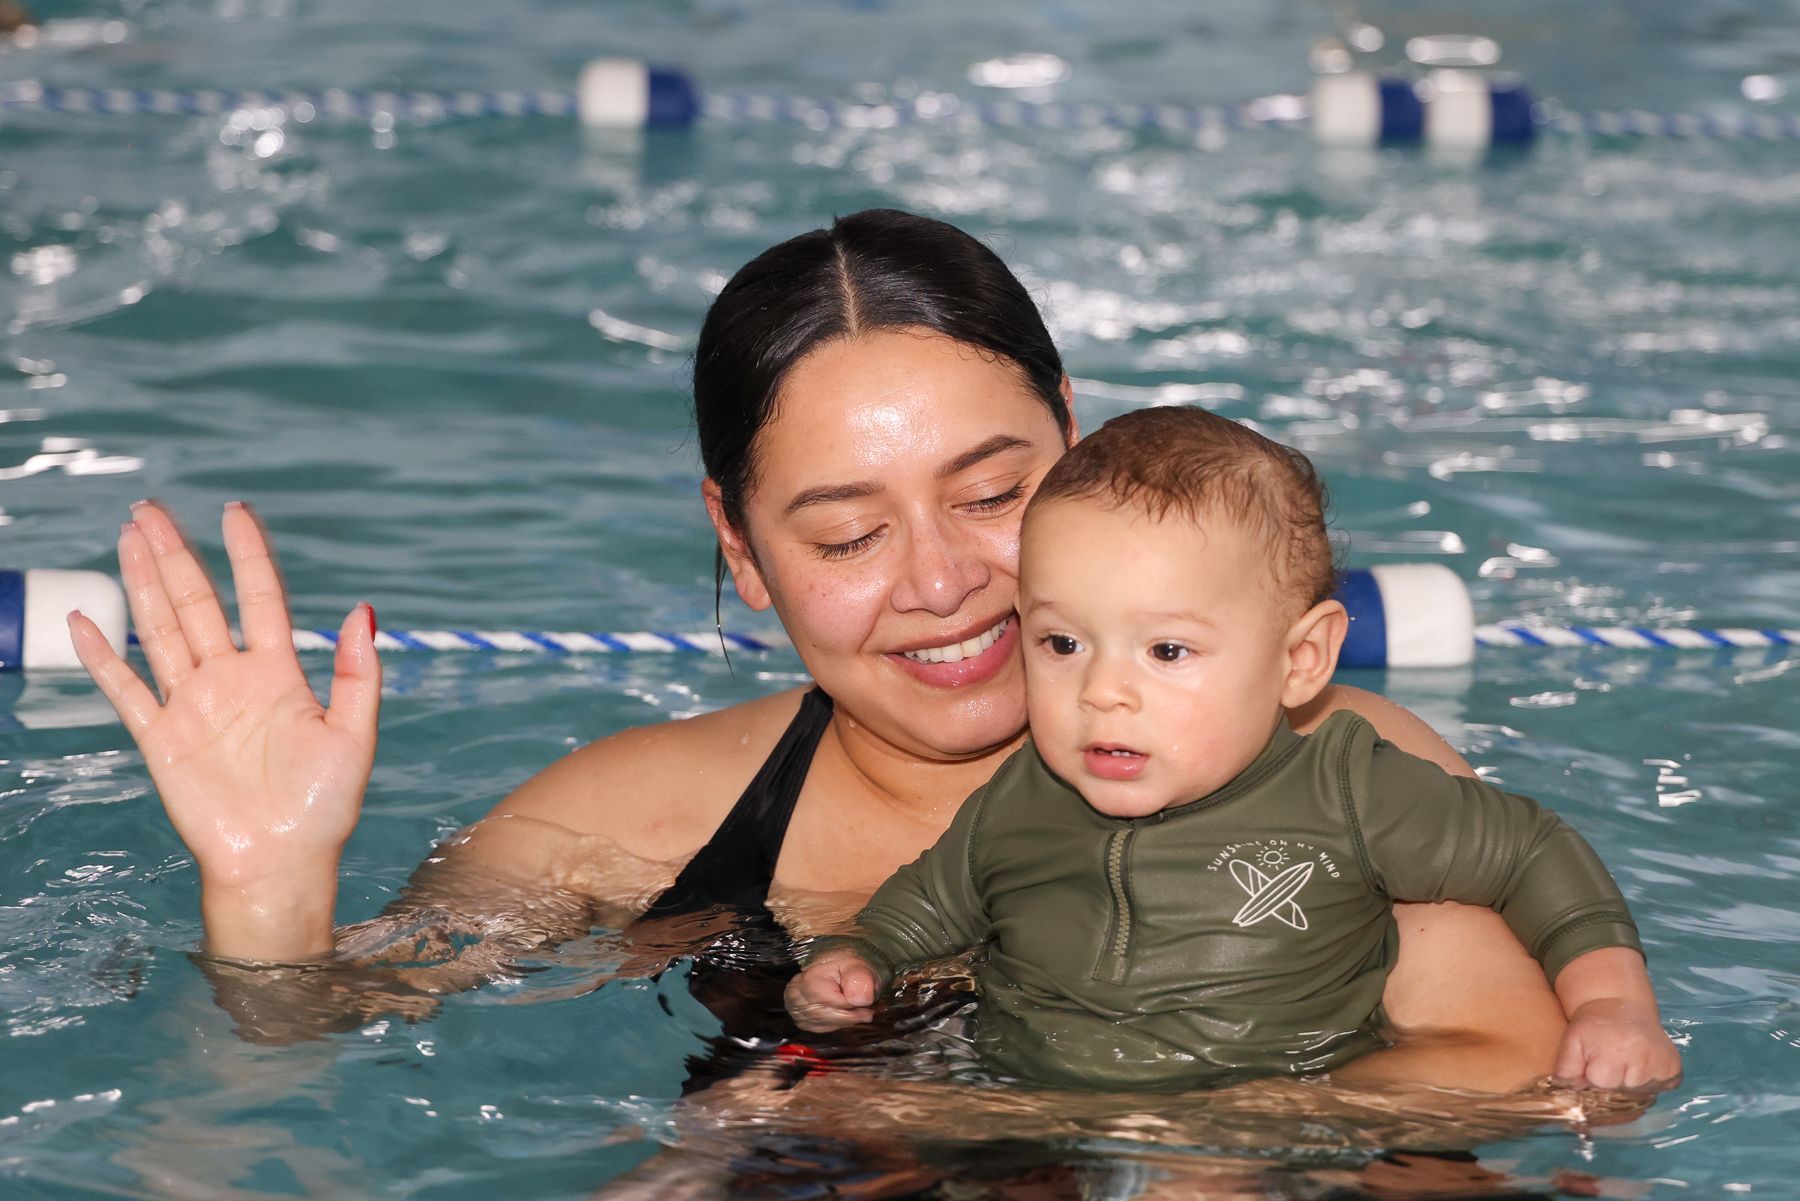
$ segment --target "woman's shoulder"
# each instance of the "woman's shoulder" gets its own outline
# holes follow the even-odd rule
[[[806,689],[794,689],[695,716],[627,729],[587,744],[542,770],[501,802],[494,812],[547,820],[579,834],[604,836],[632,854],[662,861],[691,854],[715,830],[797,713]]]
[[[1332,683],[1309,703],[1289,712],[1289,722],[1299,733],[1311,733],[1336,712],[1350,712],[1366,720],[1377,736],[1410,754],[1433,763],[1454,775],[1473,775],[1473,768],[1430,725],[1406,708],[1380,695],[1363,689]]]

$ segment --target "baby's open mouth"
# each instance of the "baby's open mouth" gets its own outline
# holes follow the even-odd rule
[[[1102,779],[1124,781],[1136,779],[1145,771],[1150,754],[1117,744],[1097,744],[1086,746],[1083,757],[1088,775]]]

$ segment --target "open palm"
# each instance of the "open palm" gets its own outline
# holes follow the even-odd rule
[[[283,588],[261,527],[245,506],[226,507],[222,528],[237,593],[244,648],[237,649],[215,588],[173,520],[155,504],[137,505],[119,540],[121,571],[138,635],[162,701],[115,652],[89,619],[69,615],[76,652],[138,744],[172,823],[197,862],[204,890],[265,891],[285,879],[334,891],[338,859],[357,819],[374,758],[380,687],[372,609],[357,605],[340,630],[329,708],[315,698],[295,654]]]

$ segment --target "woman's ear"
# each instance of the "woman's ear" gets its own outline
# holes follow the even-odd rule
[[[735,590],[743,602],[754,611],[763,611],[770,607],[772,600],[746,537],[734,527],[726,513],[720,486],[709,477],[703,481],[702,490],[705,505],[732,578]]]
[[[1286,642],[1288,668],[1281,699],[1282,706],[1290,710],[1309,702],[1319,694],[1331,680],[1348,627],[1348,615],[1343,605],[1334,599],[1322,602],[1307,611],[1290,627]]]
[[[1065,448],[1073,447],[1080,437],[1080,431],[1074,408],[1074,393],[1070,377],[1066,373],[1061,378],[1060,391],[1067,415],[1067,422],[1065,432]]]

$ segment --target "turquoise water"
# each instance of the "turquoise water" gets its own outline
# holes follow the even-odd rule
[[[396,127],[11,112],[0,123],[1,466],[82,441],[106,471],[57,468],[0,482],[6,566],[108,567],[116,522],[146,493],[175,504],[219,564],[214,516],[227,498],[253,500],[277,536],[299,621],[327,626],[367,599],[388,628],[695,629],[710,624],[710,557],[685,402],[686,357],[704,307],[728,273],[771,242],[870,203],[926,210],[988,238],[1034,289],[1065,352],[1085,424],[1154,399],[1199,399],[1302,445],[1327,472],[1353,560],[1447,562],[1472,585],[1480,619],[1800,627],[1800,240],[1800,149],[1786,145],[1554,140],[1471,167],[1404,152],[1325,155],[1297,135],[1253,132],[1205,142],[1113,131],[823,131],[755,125],[588,139],[555,120]],[[1615,1196],[1786,1195],[1800,1166],[1800,836],[1792,806],[1800,659],[1762,652],[1690,656],[1489,651],[1468,671],[1357,676],[1422,713],[1489,775],[1556,804],[1598,845],[1636,907],[1688,1078],[1638,1121],[1591,1131],[1485,1127],[1462,1108],[1396,1094],[1412,1126],[1291,1106],[1237,1122],[1189,1105],[1166,1130],[1053,1103],[1060,1120],[916,1123],[906,1156],[876,1137],[750,1153],[750,1123],[815,1133],[830,1124],[759,1108],[695,1118],[674,1107],[684,1059],[714,1027],[677,978],[580,989],[611,962],[604,937],[546,960],[534,976],[450,999],[429,1022],[393,1021],[291,1048],[237,1039],[196,965],[195,876],[122,729],[102,723],[0,732],[0,1182],[7,1197],[585,1196],[676,1140],[702,1163],[739,1162],[744,1191],[804,1197],[833,1182],[852,1195],[1111,1195],[1205,1179],[1223,1195],[1319,1196],[1373,1148],[1471,1145],[1500,1186]],[[994,61],[1029,51],[1053,98],[1230,101],[1305,87],[1307,49],[1333,21],[1326,4],[954,4],[528,3],[499,8],[226,0],[48,7],[44,15],[125,21],[121,42],[0,54],[0,77],[97,86],[566,87],[584,59],[605,52],[687,64],[708,87],[879,99],[886,88],[982,94]],[[345,921],[373,915],[431,846],[569,747],[628,725],[695,713],[791,684],[795,659],[573,659],[390,656],[379,766],[341,887]],[[1744,78],[1800,97],[1800,11],[1714,2],[1512,6],[1501,20],[1398,3],[1361,9],[1391,39],[1454,25],[1496,36],[1539,93],[1571,107],[1794,111],[1795,99],[1746,100]],[[84,683],[37,679],[10,704],[41,724],[92,709]],[[893,1193],[870,1181],[896,1159],[936,1165]]]

